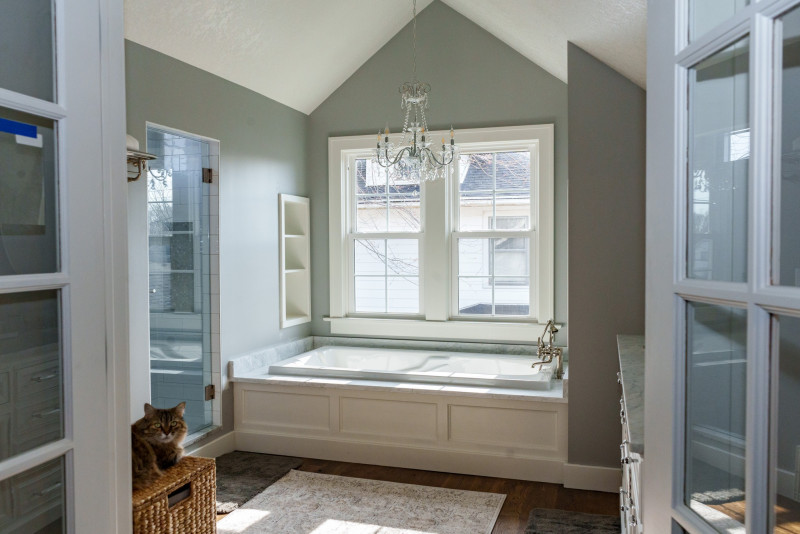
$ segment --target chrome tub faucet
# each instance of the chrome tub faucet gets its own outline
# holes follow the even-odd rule
[[[556,358],[556,368],[554,374],[555,379],[563,379],[563,349],[553,345],[555,335],[558,331],[552,319],[547,322],[543,335],[538,338],[536,355],[543,361],[534,362],[531,367],[539,365],[544,365],[550,363]],[[543,338],[548,335],[548,343],[545,345]]]

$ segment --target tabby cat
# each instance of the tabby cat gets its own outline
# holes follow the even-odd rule
[[[144,408],[145,416],[131,425],[132,435],[132,461],[133,489],[137,490],[146,487],[163,474],[162,471],[176,464],[183,457],[182,443],[187,433],[187,425],[183,418],[186,403],[182,402],[171,409],[157,409],[145,402]]]

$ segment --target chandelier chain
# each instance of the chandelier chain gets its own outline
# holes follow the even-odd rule
[[[401,109],[405,112],[402,130],[402,138],[399,143],[391,140],[388,125],[383,132],[378,132],[377,143],[373,159],[373,164],[407,176],[414,176],[419,180],[434,180],[453,174],[453,164],[457,154],[453,130],[451,126],[449,144],[443,137],[441,147],[434,140],[428,127],[425,109],[429,104],[428,95],[430,91],[430,85],[419,81],[417,77],[417,45],[416,0],[412,0],[413,12],[412,27],[413,81],[403,83],[399,89],[401,96]]]
[[[417,64],[416,59],[417,55],[416,46],[416,0],[413,0],[413,81],[416,82],[417,80]]]

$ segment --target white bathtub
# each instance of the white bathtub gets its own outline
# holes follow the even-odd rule
[[[543,366],[530,367],[537,358],[530,356],[468,353],[333,346],[325,346],[273,364],[269,368],[269,375],[328,377],[399,382],[419,382],[451,385],[482,386],[534,390],[550,390],[554,362]]]

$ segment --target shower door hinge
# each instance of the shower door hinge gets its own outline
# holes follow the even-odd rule
[[[212,384],[205,386],[205,401],[209,401],[215,399],[215,386]]]
[[[210,168],[203,168],[202,171],[202,182],[207,184],[211,184],[212,182],[212,169]]]

